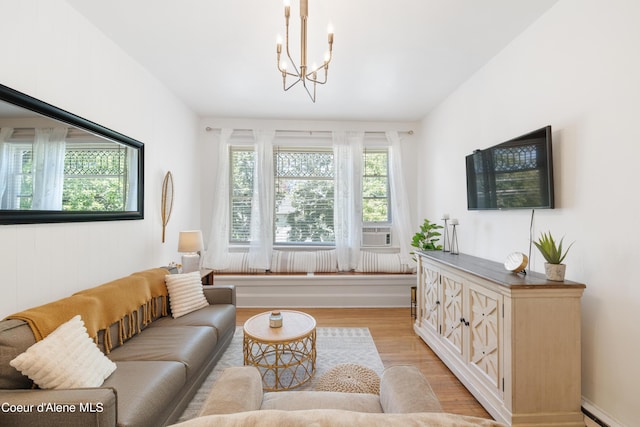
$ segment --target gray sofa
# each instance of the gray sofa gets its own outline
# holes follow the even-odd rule
[[[139,426],[143,427],[167,425],[176,421],[231,341],[235,330],[236,316],[234,286],[204,286],[204,294],[210,305],[175,319],[168,312],[168,297],[153,296],[153,302],[109,326],[109,337],[105,339],[106,329],[97,335],[98,346],[118,366],[99,388],[42,390],[34,388],[32,381],[9,365],[10,361],[36,342],[32,329],[24,320],[8,319],[0,321],[0,419],[1,426]],[[156,271],[155,275],[146,274],[146,279],[155,281],[156,290],[161,288],[158,277],[165,277]],[[97,309],[84,309],[87,317]],[[117,280],[126,283],[134,275]],[[149,309],[164,304],[165,309]]]

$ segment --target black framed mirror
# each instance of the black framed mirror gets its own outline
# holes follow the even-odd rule
[[[127,220],[144,219],[144,144],[138,141],[3,85],[0,85],[0,224],[15,224]]]

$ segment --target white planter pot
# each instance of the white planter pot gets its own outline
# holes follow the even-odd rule
[[[564,281],[566,266],[565,264],[555,264],[545,263],[545,273],[548,280],[553,281]]]

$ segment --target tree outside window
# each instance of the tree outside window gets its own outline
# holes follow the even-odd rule
[[[387,150],[365,150],[363,157],[363,161],[364,169],[362,187],[363,195],[363,223],[386,223],[390,222],[389,196],[388,155]]]
[[[333,152],[329,150],[278,150],[275,154],[275,176],[276,206],[275,243],[333,243],[335,239],[333,223],[334,201],[334,180]]]
[[[123,148],[113,148],[113,143],[108,145],[67,143],[64,155],[64,174],[62,198],[62,211],[120,212],[125,210],[127,191],[127,150]],[[8,205],[21,210],[31,210],[33,205],[33,151],[31,143],[19,143],[11,145],[11,157],[14,163],[13,169],[16,170],[14,184],[16,191],[10,192],[16,201],[7,202]]]
[[[334,161],[332,148],[280,148],[274,151],[274,173],[275,203],[274,244],[331,244],[335,243],[334,226]],[[230,241],[236,243],[249,242],[251,215],[251,200],[253,193],[253,174],[255,163],[255,155],[252,149],[241,147],[233,147],[231,151],[231,228]],[[389,199],[388,154],[387,149],[367,150],[363,153],[364,171],[362,179],[363,223],[390,223]]]

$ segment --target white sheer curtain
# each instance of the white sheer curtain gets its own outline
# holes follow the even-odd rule
[[[233,129],[222,129],[219,138],[219,147],[216,178],[211,187],[218,196],[215,201],[213,208],[211,226],[209,236],[206,243],[207,247],[203,257],[203,265],[214,270],[221,270],[229,267],[229,240],[230,226],[229,221],[230,201],[230,183],[229,179],[230,169],[230,145],[229,141],[233,132]]]
[[[414,262],[410,254],[410,238],[412,234],[411,228],[413,223],[412,221],[408,194],[406,190],[405,181],[402,164],[402,155],[400,139],[397,131],[388,131],[385,133],[389,144],[389,170],[391,193],[392,233],[394,244],[398,245],[400,249],[401,262],[409,266],[413,266]]]
[[[5,127],[0,129],[0,208],[5,209],[13,207],[8,205],[13,204],[8,200],[4,200],[6,190],[9,185],[10,181],[11,162],[10,159],[10,150],[9,143],[7,142],[13,133],[13,128]]]
[[[273,142],[276,131],[254,130],[256,160],[254,169],[253,190],[250,231],[250,244],[248,262],[250,268],[261,269],[270,269],[273,244],[274,195]]]
[[[62,198],[64,175],[65,140],[67,133],[67,128],[59,127],[54,128],[36,128],[33,146],[33,193],[32,210],[62,210]]]
[[[138,150],[131,147],[127,147],[127,188],[125,211],[138,211],[138,206]]]
[[[353,132],[335,131],[333,135],[334,165],[335,169],[334,208],[334,224],[336,253],[339,271],[345,271],[355,269],[359,258],[362,221],[362,156],[364,132]]]

